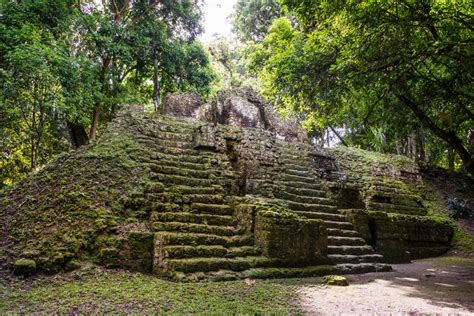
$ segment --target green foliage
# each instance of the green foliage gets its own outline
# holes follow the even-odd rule
[[[214,39],[209,45],[208,48],[212,67],[217,75],[217,79],[214,83],[213,88],[213,92],[217,92],[219,90],[228,88],[243,87],[251,88],[255,90],[259,89],[254,77],[248,75],[246,70],[247,66],[247,62],[246,59],[248,54],[244,46],[240,43],[236,42],[232,42],[223,37]]]
[[[52,1],[22,1],[0,0],[0,147],[0,188],[20,179],[26,173],[46,163],[53,155],[81,145],[88,139],[85,129],[91,126],[91,139],[98,125],[109,121],[120,107],[133,103],[150,103],[153,98],[162,98],[166,93],[176,91],[194,91],[206,96],[210,91],[210,84],[214,78],[206,50],[194,39],[200,31],[201,3],[191,0],[177,1],[161,1],[159,6],[153,1],[127,1],[78,2],[70,0]],[[155,60],[157,64],[155,90],[150,84],[153,75]]]
[[[433,150],[432,160],[440,159],[438,145],[454,150],[462,160],[466,169],[472,171],[472,153],[468,153],[473,132],[474,106],[470,85],[474,65],[472,55],[472,31],[470,24],[474,13],[472,3],[465,1],[456,2],[436,1],[421,2],[415,1],[386,1],[382,3],[375,1],[282,1],[283,8],[296,17],[296,24],[286,17],[275,20],[262,42],[256,45],[251,59],[252,69],[262,82],[265,95],[275,103],[292,111],[302,113],[311,126],[322,128],[337,126],[345,129],[346,138],[353,143],[381,151],[397,152],[397,142],[409,138],[413,131],[423,129],[428,150]],[[434,146],[436,137],[444,142]]]
[[[243,41],[261,41],[272,24],[273,20],[283,15],[283,11],[277,0],[239,0],[234,6],[234,12],[232,16],[233,32]]]

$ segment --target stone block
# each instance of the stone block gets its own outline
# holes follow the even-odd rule
[[[260,247],[265,256],[284,259],[301,260],[310,260],[327,256],[327,234],[326,229],[320,220],[305,219],[290,213],[282,213],[269,210],[259,210],[256,216],[255,233],[255,239],[256,245]]]
[[[354,227],[368,243],[374,247],[376,251],[384,256],[386,262],[395,263],[409,262],[410,260],[441,255],[448,250],[450,245],[453,234],[453,228],[449,222],[432,217],[426,216],[393,214],[382,212],[377,212],[361,210],[349,210],[345,212],[347,219],[353,223]]]
[[[14,273],[17,275],[28,276],[33,275],[36,271],[36,263],[34,260],[22,258],[17,260],[16,260],[14,264]]]
[[[181,93],[170,93],[172,94],[167,94],[163,103],[164,113],[162,114],[178,117],[195,117],[199,108],[201,104],[201,99],[199,95],[194,93],[189,93],[185,94]]]

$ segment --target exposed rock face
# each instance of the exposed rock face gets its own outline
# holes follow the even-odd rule
[[[297,141],[303,142],[308,140],[307,134],[295,119],[286,120],[280,117],[272,106],[265,102],[262,96],[251,90],[245,89],[220,90],[215,97],[209,103],[199,104],[200,100],[195,94],[172,94],[166,97],[165,104],[165,114],[180,117],[192,117],[204,121],[246,128],[257,128],[272,131],[278,139],[293,142]]]
[[[166,95],[164,102],[164,114],[173,116],[181,118],[188,117],[196,117],[196,112],[199,108],[201,104],[201,99],[199,95],[194,93],[189,93],[185,94],[181,93],[174,93]]]

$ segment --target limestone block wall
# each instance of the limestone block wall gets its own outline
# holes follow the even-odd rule
[[[304,262],[309,263],[319,261],[327,256],[327,235],[326,228],[321,220],[300,218],[296,216],[291,216],[285,217],[280,214],[269,211],[262,211],[257,213],[255,227],[255,243],[262,249],[262,253],[266,256]]]
[[[378,253],[383,254],[386,261],[391,263],[408,262],[413,259],[437,256],[443,254],[448,250],[453,234],[453,229],[449,222],[432,217],[424,216],[392,214],[384,212],[373,212],[355,209],[345,211],[345,215],[368,243],[373,246]]]

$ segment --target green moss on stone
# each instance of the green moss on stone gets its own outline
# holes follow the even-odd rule
[[[342,276],[336,275],[328,275],[323,277],[322,282],[323,283],[327,285],[344,286],[348,286],[349,284],[346,278]]]
[[[17,275],[28,276],[33,275],[36,271],[36,263],[34,260],[22,258],[15,261],[14,266],[14,273]]]

